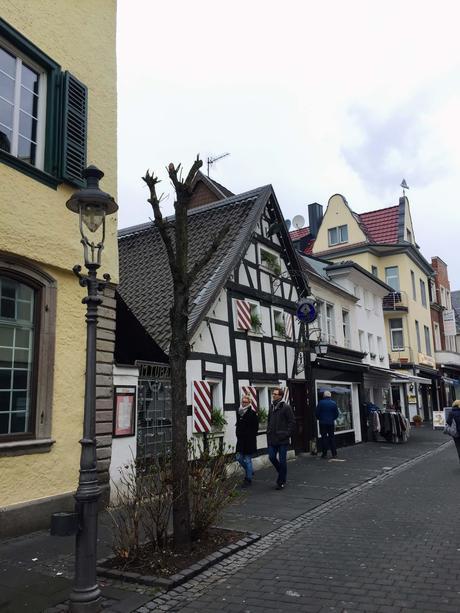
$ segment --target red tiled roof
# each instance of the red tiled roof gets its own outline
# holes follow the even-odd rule
[[[290,234],[291,240],[297,240],[302,238],[308,235],[310,231],[309,227],[306,227],[302,228],[290,231]]]
[[[315,241],[315,239],[314,238],[310,238],[303,252],[306,255],[311,255]]]
[[[398,232],[399,206],[397,205],[373,211],[358,214],[359,219],[370,241],[374,243],[379,243],[394,244],[398,243]]]

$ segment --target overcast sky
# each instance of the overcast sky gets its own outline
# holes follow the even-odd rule
[[[187,170],[198,152],[205,159],[228,152],[232,154],[213,165],[210,175],[236,193],[272,183],[286,219],[300,213],[307,219],[307,204],[315,201],[325,205],[332,193],[342,193],[354,211],[363,212],[398,203],[401,179],[406,178],[416,238],[426,259],[438,254],[448,263],[452,289],[460,289],[459,119],[460,109],[460,10],[456,1],[374,0],[361,1],[227,0],[176,1],[118,0],[118,59],[119,157],[118,192],[120,228],[146,221],[151,217],[146,188],[140,178],[148,167],[164,178],[163,192],[171,192],[164,167],[170,162],[182,162]],[[172,213],[172,194],[164,204],[165,214]]]

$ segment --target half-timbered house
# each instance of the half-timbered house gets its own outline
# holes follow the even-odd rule
[[[296,439],[297,448],[305,447],[305,427],[311,428],[312,416],[307,414],[307,387],[304,372],[296,367],[298,327],[294,315],[298,299],[309,294],[308,285],[284,223],[278,202],[271,186],[266,186],[190,209],[188,215],[189,239],[189,263],[192,267],[223,226],[228,224],[228,231],[219,249],[199,274],[191,289],[189,320],[189,339],[191,350],[187,365],[188,432],[190,437],[212,436],[211,414],[213,409],[222,410],[227,423],[221,436],[228,445],[235,445],[235,417],[242,393],[250,393],[256,409],[268,409],[272,387],[289,386],[301,436]],[[119,232],[120,266],[120,284],[118,290],[116,358],[120,364],[136,364],[140,370],[137,443],[138,455],[148,456],[162,453],[171,441],[169,390],[167,370],[171,334],[169,312],[172,296],[172,282],[165,250],[156,226],[150,223],[124,229]],[[260,451],[267,447],[262,424],[258,442]]]

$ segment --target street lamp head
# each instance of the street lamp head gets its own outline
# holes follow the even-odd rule
[[[328,349],[328,344],[326,341],[322,340],[317,344],[316,349],[317,349],[319,354],[321,355],[325,355],[327,353]]]
[[[81,241],[84,247],[85,260],[85,264],[96,265],[100,265],[100,256],[103,248],[105,237],[105,220],[106,216],[112,214],[118,210],[118,206],[112,196],[103,191],[99,187],[99,181],[105,174],[95,166],[90,166],[82,172],[83,179],[86,179],[86,187],[79,190],[73,194],[66,204],[67,208],[71,211],[79,215]],[[102,225],[102,238],[96,245],[86,236],[85,227],[93,235]]]

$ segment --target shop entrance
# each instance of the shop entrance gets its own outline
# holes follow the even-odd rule
[[[293,445],[296,452],[309,451],[310,441],[315,438],[313,429],[314,403],[310,403],[308,398],[309,394],[309,387],[307,382],[289,381],[288,384],[291,402],[296,421],[296,430],[293,439]]]

